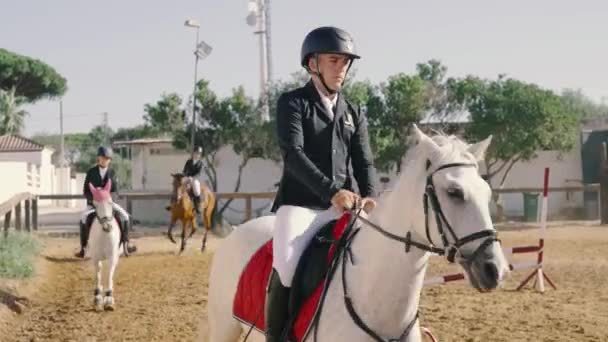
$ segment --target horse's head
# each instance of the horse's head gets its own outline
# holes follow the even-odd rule
[[[171,175],[173,178],[172,187],[173,185],[172,195],[175,200],[189,199],[188,192],[189,179],[182,173],[176,173]]]
[[[108,180],[103,188],[97,188],[89,183],[89,188],[92,194],[93,198],[93,204],[95,208],[97,217],[98,218],[103,229],[106,232],[110,230],[110,225],[113,219],[113,203],[110,191],[111,191],[112,181]]]
[[[172,186],[174,191],[176,191],[183,183],[184,178],[185,178],[184,174],[180,173],[173,173],[171,174],[172,180]]]
[[[414,204],[416,208],[414,228],[420,237],[426,237],[434,245],[443,248],[449,261],[459,263],[466,272],[472,286],[480,290],[494,289],[509,270],[508,264],[497,239],[490,214],[489,206],[491,199],[491,190],[488,184],[478,173],[478,162],[484,159],[485,153],[491,141],[491,136],[480,142],[470,145],[453,136],[437,135],[429,137],[413,125],[413,138],[415,145],[408,154],[409,160],[405,167],[415,169],[411,171],[417,177],[413,181],[415,185],[409,192],[410,197],[414,192]]]

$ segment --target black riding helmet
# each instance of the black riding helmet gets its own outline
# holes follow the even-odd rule
[[[104,146],[100,146],[97,151],[97,156],[100,157],[104,157],[109,158],[111,159],[113,154],[112,149]]]
[[[349,33],[339,28],[333,27],[319,27],[308,33],[303,42],[301,52],[301,64],[307,71],[315,73],[321,80],[324,86],[329,93],[335,93],[336,91],[328,87],[322,74],[318,72],[314,72],[308,68],[308,63],[310,58],[315,56],[318,65],[318,54],[323,53],[328,53],[341,54],[350,57],[351,61],[348,68],[350,69],[353,60],[361,58],[356,52],[353,38]]]

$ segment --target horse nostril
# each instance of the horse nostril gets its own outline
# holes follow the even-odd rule
[[[483,267],[483,271],[487,279],[497,280],[499,276],[499,273],[495,263],[490,262],[486,262]]]

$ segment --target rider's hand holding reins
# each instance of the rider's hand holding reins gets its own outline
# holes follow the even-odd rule
[[[363,198],[359,204],[359,205],[368,215],[377,205],[377,201],[376,203],[375,199],[368,197],[364,198]]]
[[[353,192],[343,189],[341,189],[332,197],[331,202],[334,207],[340,211],[338,212],[344,212],[344,211],[354,207],[355,204],[360,200],[360,196]]]

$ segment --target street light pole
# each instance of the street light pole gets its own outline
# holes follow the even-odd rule
[[[269,121],[269,100],[268,95],[270,76],[270,59],[268,42],[269,34],[269,27],[267,6],[269,6],[269,1],[265,0],[250,0],[248,5],[249,9],[249,13],[246,19],[247,24],[256,27],[254,34],[258,35],[259,39],[260,67],[260,98],[262,103],[261,116],[262,121]]]
[[[191,153],[193,153],[195,145],[196,118],[196,105],[197,83],[197,68],[199,59],[199,55],[196,52],[197,47],[198,49],[199,42],[199,38],[200,26],[198,26],[196,32],[195,57],[194,74],[194,86],[193,90],[192,109],[192,121],[191,144]]]
[[[273,81],[272,63],[271,44],[271,25],[270,4],[270,0],[264,0],[265,29],[266,37],[266,47],[267,69],[267,81],[270,85]]]
[[[212,47],[203,41],[199,40],[200,25],[198,21],[190,19],[183,24],[188,27],[196,28],[196,41],[194,53],[195,57],[194,76],[194,86],[192,104],[192,121],[191,144],[191,148],[193,152],[195,143],[196,117],[196,105],[197,83],[197,71],[198,63],[199,59],[203,59],[207,57],[212,51]]]
[[[60,140],[61,138],[60,150],[61,150],[60,155],[61,161],[60,159],[60,164],[61,168],[66,166],[65,151],[64,133],[63,124],[63,103],[61,99],[60,102]]]

